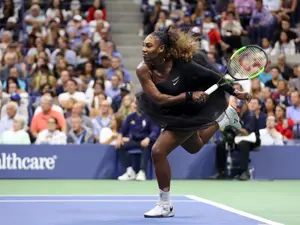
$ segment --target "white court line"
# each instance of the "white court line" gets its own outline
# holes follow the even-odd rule
[[[79,200],[71,199],[64,199],[66,200],[60,199],[43,199],[31,200],[22,199],[18,200],[0,200],[0,203],[98,203],[102,202],[107,203],[129,203],[133,202],[137,203],[152,202],[157,202],[157,200],[142,199],[138,200],[134,199],[130,200],[131,199],[125,200],[108,200],[110,199],[105,200],[87,199],[77,199]],[[198,203],[198,201],[193,200],[189,199],[191,200],[175,200],[171,202],[186,203]]]
[[[284,224],[269,220],[252,214],[239,210],[233,208],[226,205],[215,202],[192,195],[185,195],[185,197],[186,197],[193,200],[207,204],[224,210],[242,216],[255,220],[261,222],[266,225],[284,225]]]
[[[31,194],[33,195],[29,195],[19,194],[21,195],[15,194],[17,195],[0,195],[0,199],[2,196],[3,198],[8,197],[109,197],[107,198],[112,197],[158,197],[158,195],[116,195],[112,194],[102,195],[97,194],[93,195],[88,195],[76,194],[70,195],[58,194],[46,195],[48,194],[42,195],[37,195]],[[173,197],[182,197],[185,195],[173,195]]]

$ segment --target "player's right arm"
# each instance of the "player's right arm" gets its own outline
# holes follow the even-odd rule
[[[150,71],[147,65],[143,63],[141,63],[136,70],[136,73],[143,89],[144,91],[152,100],[153,101],[159,105],[164,106],[170,106],[180,104],[185,102],[188,101],[203,102],[207,100],[208,96],[206,93],[198,91],[196,92],[185,92],[175,96],[171,95],[164,94],[159,91],[152,80],[152,79],[150,75]]]

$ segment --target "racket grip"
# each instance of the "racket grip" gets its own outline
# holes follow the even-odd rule
[[[214,91],[218,89],[219,85],[217,84],[216,84],[212,86],[205,91],[205,93],[207,93],[209,95],[214,92]]]

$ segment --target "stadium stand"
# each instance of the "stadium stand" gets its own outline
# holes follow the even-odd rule
[[[230,103],[238,109],[242,117],[245,112],[256,113],[260,112],[266,115],[274,115],[276,119],[276,130],[280,133],[285,144],[294,145],[300,138],[300,30],[297,25],[299,21],[299,5],[297,0],[282,1],[238,0],[233,1],[225,0],[141,0],[136,8],[142,12],[142,20],[134,19],[136,26],[127,39],[120,24],[133,23],[130,13],[136,4],[132,1],[123,1],[126,6],[122,7],[113,1],[101,0],[54,0],[50,1],[40,0],[5,0],[0,2],[0,81],[1,99],[0,144],[68,145],[97,144],[116,146],[120,129],[124,123],[136,110],[134,93],[140,89],[133,71],[141,58],[136,56],[143,37],[153,31],[170,26],[174,29],[190,32],[200,37],[199,45],[208,55],[211,62],[221,70],[225,70],[228,57],[240,46],[250,44],[259,44],[270,56],[269,68],[255,80],[234,85],[239,89],[247,91],[260,100],[262,107],[256,108],[252,105],[230,98]],[[146,120],[135,120],[138,124],[127,134],[123,129],[124,141],[144,142],[142,148],[146,148],[152,144],[154,140],[150,129],[144,132],[144,136],[139,136],[141,124]],[[141,181],[146,178],[144,172],[138,171]],[[135,145],[129,149],[136,153],[140,148]],[[220,134],[211,139],[212,144],[219,140]],[[109,22],[110,14],[114,13],[113,22]],[[126,43],[136,48],[126,47]],[[118,19],[116,12],[120,12]]]

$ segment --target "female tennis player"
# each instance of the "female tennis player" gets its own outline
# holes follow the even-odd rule
[[[180,145],[187,151],[192,154],[197,153],[209,140],[218,129],[230,125],[241,128],[238,115],[235,109],[228,105],[225,91],[239,99],[248,101],[252,98],[248,93],[236,91],[231,85],[226,85],[220,88],[210,95],[207,95],[204,91],[220,80],[222,74],[209,63],[205,55],[197,50],[198,43],[192,37],[185,33],[180,33],[170,30],[165,30],[152,33],[146,37],[143,43],[143,55],[144,61],[139,64],[136,71],[143,90],[142,92],[137,95],[138,107],[144,113],[150,116],[153,120],[162,125],[164,129],[154,145],[152,149],[152,156],[159,189],[159,194],[160,198],[157,205],[151,210],[145,213],[144,217],[152,218],[163,217],[170,217],[174,216],[174,211],[170,199],[170,185],[171,173],[169,164],[167,158],[168,154]]]

